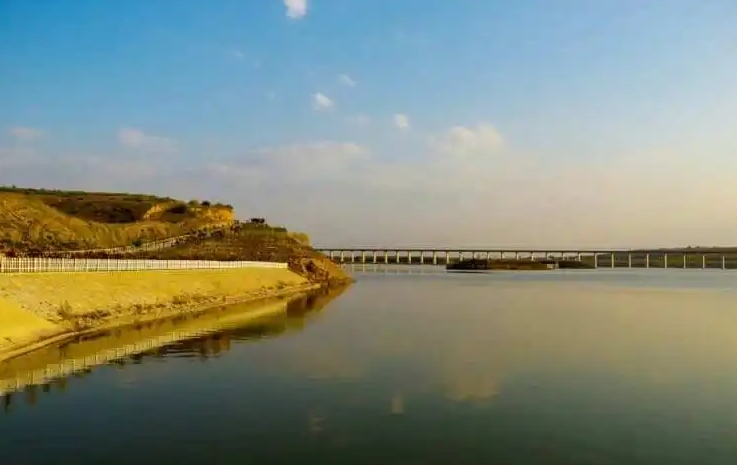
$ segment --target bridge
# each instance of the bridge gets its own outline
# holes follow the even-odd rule
[[[466,259],[478,259],[551,260],[555,261],[574,260],[585,262],[595,268],[605,267],[612,268],[670,268],[737,269],[737,249],[697,248],[663,249],[578,249],[510,249],[438,248],[386,248],[364,247],[330,248],[321,247],[316,249],[333,260],[342,263],[387,264],[442,265]]]

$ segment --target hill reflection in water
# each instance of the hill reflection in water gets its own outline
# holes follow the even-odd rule
[[[347,287],[335,287],[288,299],[276,299],[262,303],[237,305],[219,308],[199,314],[176,317],[103,332],[71,340],[61,345],[48,347],[5,362],[0,367],[0,396],[3,412],[8,413],[20,400],[29,405],[37,405],[39,393],[66,392],[68,377],[83,378],[92,373],[96,367],[113,365],[122,368],[132,364],[140,364],[149,359],[169,357],[199,358],[204,361],[229,351],[233,343],[240,343],[276,337],[295,331],[300,331],[317,318],[326,305],[345,291]]]

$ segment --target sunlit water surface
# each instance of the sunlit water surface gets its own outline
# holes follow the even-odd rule
[[[184,340],[38,387],[28,387],[4,398],[5,413],[0,412],[0,464],[278,464],[592,464],[735,465],[737,459],[737,273],[699,270],[505,272],[449,275],[434,267],[354,267],[358,282],[338,297],[291,304],[253,319],[207,319],[185,323],[190,330],[200,324],[205,335]],[[125,333],[49,352],[5,366],[5,376],[22,378],[24,369],[44,360],[114,346]],[[137,330],[146,337],[179,328],[175,326]]]

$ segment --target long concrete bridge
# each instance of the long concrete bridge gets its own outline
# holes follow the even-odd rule
[[[315,248],[332,259],[341,263],[398,264],[442,265],[470,258],[482,259],[549,260],[557,261],[566,260],[575,260],[584,262],[596,268],[604,267],[615,268],[691,268],[714,269],[737,269],[737,248],[733,249],[654,249],[650,250],[636,249],[592,249],[586,250],[564,249],[553,250],[549,249],[500,249],[448,248],[377,248],[367,247],[327,248]]]

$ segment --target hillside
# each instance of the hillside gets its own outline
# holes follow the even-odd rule
[[[322,254],[311,248],[306,234],[273,227],[263,223],[240,223],[235,221],[232,206],[193,201],[187,202],[154,196],[133,194],[68,192],[27,189],[0,188],[0,249],[11,255],[58,257],[70,255],[63,251],[78,251],[126,246],[137,246],[147,242],[186,235],[174,244],[155,251],[135,251],[120,256],[98,252],[86,252],[73,255],[78,258],[128,258],[272,261],[288,262],[291,269],[314,282],[335,283],[351,280],[342,269]]]
[[[42,250],[64,250],[106,248],[124,246],[177,236],[205,227],[226,225],[233,222],[233,211],[231,206],[192,201],[188,203],[167,198],[145,195],[110,193],[94,193],[8,188],[0,188],[0,247],[19,251]]]
[[[249,261],[264,261],[287,262],[292,270],[312,281],[331,284],[350,280],[342,268],[323,254],[314,250],[308,243],[309,239],[302,233],[291,233],[284,228],[276,228],[266,225],[246,223],[236,223],[227,228],[208,231],[200,231],[195,234],[177,240],[175,245],[155,251],[143,251],[122,255],[126,258],[136,259],[188,260]],[[115,258],[120,256],[99,251],[75,255],[79,258]],[[44,254],[48,256],[64,256],[64,252],[57,254]]]

